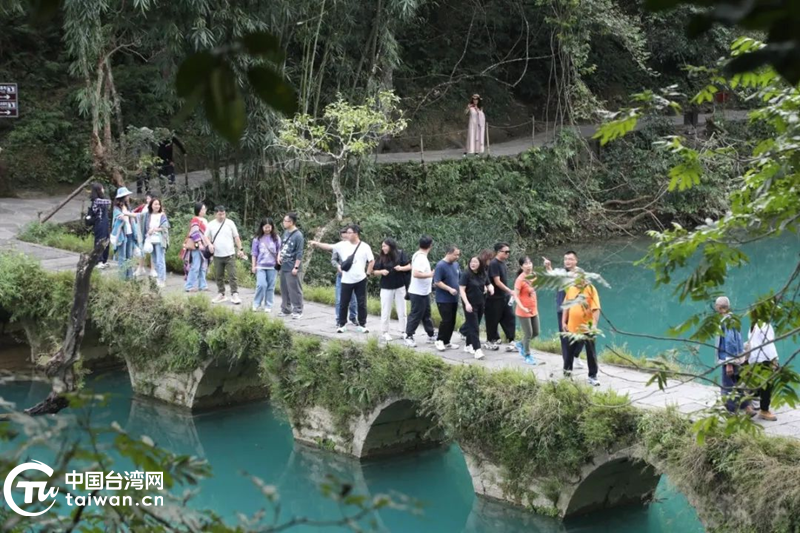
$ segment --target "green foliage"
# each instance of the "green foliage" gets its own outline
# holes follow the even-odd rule
[[[67,230],[64,226],[52,223],[47,223],[31,222],[22,228],[20,232],[17,236],[19,240],[80,253],[91,253],[93,246],[93,238],[87,235],[80,236]]]

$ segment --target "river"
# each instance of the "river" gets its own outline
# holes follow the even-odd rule
[[[111,394],[107,407],[94,409],[94,424],[108,425],[115,420],[132,435],[148,434],[158,445],[177,453],[190,454],[206,459],[213,468],[213,477],[204,481],[193,506],[212,510],[233,521],[237,512],[253,513],[265,505],[260,493],[240,472],[255,475],[278,488],[285,518],[302,516],[320,519],[340,516],[337,506],[320,495],[318,487],[330,473],[340,480],[353,483],[355,493],[372,495],[397,492],[422,503],[421,514],[392,510],[381,511],[377,516],[381,531],[432,533],[466,532],[541,533],[581,532],[590,533],[665,533],[679,530],[685,533],[703,532],[703,528],[686,499],[663,478],[657,490],[655,502],[645,507],[629,507],[593,514],[564,523],[484,501],[475,496],[463,456],[458,446],[454,445],[419,453],[361,463],[329,453],[294,445],[290,425],[267,401],[192,416],[173,408],[133,397],[126,372],[117,372],[87,379],[87,385],[97,392]],[[34,404],[48,393],[47,387],[40,383],[21,382],[4,387],[2,397],[23,407]],[[47,453],[30,457],[47,462]],[[312,528],[296,528],[291,531],[320,531]]]
[[[627,333],[666,337],[668,329],[679,324],[698,311],[710,311],[710,302],[680,302],[673,294],[674,286],[654,287],[655,272],[633,264],[646,255],[650,239],[612,240],[599,244],[577,244],[546,250],[535,258],[541,265],[541,255],[550,258],[554,266],[562,266],[564,251],[572,249],[579,254],[579,266],[587,271],[600,273],[611,287],[597,286],[603,310],[616,328]],[[797,263],[800,250],[800,237],[788,233],[781,237],[745,245],[742,249],[751,262],[743,267],[731,270],[723,290],[737,311],[753,302],[757,296],[765,294],[770,290],[778,291],[787,281]],[[599,342],[599,349],[608,345],[625,345],[634,354],[653,356],[676,348],[678,361],[694,366],[708,366],[715,361],[712,348],[701,348],[698,354],[690,353],[685,344],[675,340],[658,340],[610,332],[608,324],[601,320],[600,326],[607,334]],[[538,297],[543,336],[550,337],[557,331],[555,312],[555,298],[552,291],[539,291]],[[779,356],[786,357],[800,349],[800,340],[787,339],[776,343]],[[743,336],[746,341],[749,322],[745,319],[743,323]],[[683,269],[672,280],[684,279],[679,276],[689,270]],[[800,363],[793,361],[792,366],[800,371]]]

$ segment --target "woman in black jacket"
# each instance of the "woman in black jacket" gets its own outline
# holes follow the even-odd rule
[[[94,182],[91,188],[91,204],[89,213],[87,219],[93,227],[94,241],[95,248],[98,242],[104,240],[108,241],[110,234],[110,222],[109,211],[111,204],[111,200],[106,197],[102,183]],[[97,269],[104,269],[108,267],[109,245],[107,241],[105,247],[101,260],[97,264]]]
[[[389,331],[389,326],[393,302],[395,306],[401,331],[404,333],[406,328],[406,306],[405,301],[407,273],[411,268],[409,259],[402,250],[398,250],[396,240],[388,238],[381,243],[381,252],[375,263],[372,271],[373,275],[380,276],[381,328],[383,338],[386,342],[393,340]]]
[[[481,349],[479,333],[479,325],[484,312],[485,304],[485,294],[493,294],[493,287],[487,275],[485,262],[476,256],[470,259],[468,269],[463,272],[459,284],[460,294],[465,314],[465,321],[462,333],[466,338],[467,343],[464,350],[474,355],[475,359],[482,359],[484,355]]]

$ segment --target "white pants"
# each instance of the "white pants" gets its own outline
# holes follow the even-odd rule
[[[384,333],[389,333],[389,328],[392,306],[394,302],[396,309],[401,333],[405,332],[407,319],[406,315],[405,286],[398,289],[381,289],[380,293],[381,311],[381,331]]]

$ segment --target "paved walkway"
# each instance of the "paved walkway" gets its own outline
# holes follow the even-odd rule
[[[31,198],[0,198],[0,246],[15,237],[21,227],[32,221],[38,220],[40,214],[45,214],[65,199],[68,195],[48,196],[44,194],[39,197]],[[386,164],[419,161],[433,162],[447,160],[455,160],[463,157],[463,149],[448,149],[435,151],[415,152],[385,153],[377,155],[376,162]],[[538,134],[533,138],[520,138],[491,146],[491,156],[516,156],[534,146],[541,146],[552,142],[558,130],[552,129]],[[57,222],[65,222],[79,219],[88,207],[88,198],[84,195],[79,195],[63,207],[50,221]],[[207,170],[189,172],[188,180],[190,188],[198,187],[211,179],[211,172]],[[585,125],[564,128],[578,131],[583,136],[589,138],[597,131],[597,125]],[[741,120],[746,118],[747,111],[734,110],[725,112],[725,117],[730,120]],[[683,124],[683,116],[676,116],[670,118],[676,126]],[[710,115],[699,115],[699,125],[703,126]],[[184,175],[177,175],[176,180],[180,188],[184,182]],[[131,183],[128,188],[135,191],[135,183]],[[642,126],[639,122],[637,129]]]
[[[664,391],[659,390],[656,385],[647,386],[650,374],[626,368],[601,364],[599,377],[602,389],[612,389],[629,397],[635,406],[645,408],[660,408],[675,404],[684,413],[691,415],[715,403],[719,393],[716,388],[691,382],[670,381]],[[444,361],[453,364],[476,364],[491,369],[515,368],[532,372],[541,380],[558,379],[561,375],[561,356],[538,351],[534,356],[545,364],[534,366],[526,365],[517,353],[487,352],[483,360],[477,361],[460,349],[438,352],[430,345],[421,340],[425,334],[417,334],[418,346],[416,351],[426,351],[442,357]],[[379,335],[379,318],[370,314],[367,325],[372,330],[367,335],[351,332],[336,334],[332,306],[306,302],[304,316],[301,320],[282,319],[289,328],[301,333],[333,339],[362,340]],[[74,270],[78,260],[78,254],[37,245],[13,241],[5,244],[4,248],[14,248],[40,260],[43,267],[49,270]],[[770,423],[757,420],[769,434],[800,438],[800,411],[783,408],[777,412],[779,421]],[[253,289],[241,288],[240,293],[243,301],[242,305],[235,306],[229,303],[219,304],[237,311],[249,309],[253,299]],[[184,295],[182,276],[170,274],[165,289],[168,293]],[[399,339],[391,342],[401,345],[398,322],[393,320],[391,326],[391,333]],[[575,371],[576,380],[582,382],[586,376],[586,370]],[[210,292],[200,293],[211,299],[215,294],[214,284],[210,283]],[[104,271],[104,275],[117,275],[116,268]],[[454,341],[464,346],[456,333]],[[275,314],[279,306],[276,301]]]

